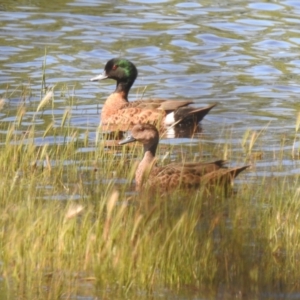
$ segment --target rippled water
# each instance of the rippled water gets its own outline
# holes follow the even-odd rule
[[[270,175],[283,176],[300,173],[300,164],[298,160],[299,136],[295,131],[297,116],[300,107],[298,100],[300,89],[300,55],[299,51],[300,37],[300,1],[295,1],[193,1],[139,0],[117,1],[80,0],[70,1],[20,1],[2,0],[0,4],[0,95],[6,99],[6,104],[0,115],[0,124],[5,129],[5,124],[14,122],[20,101],[26,101],[26,110],[20,130],[20,135],[32,122],[32,118],[41,99],[43,64],[46,58],[46,85],[55,85],[55,99],[53,108],[47,108],[44,113],[35,119],[38,144],[59,142],[59,138],[50,137],[42,138],[44,131],[55,116],[55,123],[60,124],[66,108],[70,108],[72,113],[70,124],[84,134],[88,129],[91,140],[95,140],[101,107],[107,96],[114,90],[114,82],[106,81],[99,84],[90,82],[90,78],[102,72],[105,62],[113,57],[122,56],[131,60],[138,66],[139,76],[131,92],[130,99],[134,100],[145,91],[145,97],[176,99],[192,99],[200,106],[218,103],[202,123],[201,143],[220,144],[220,157],[224,143],[232,145],[232,159],[246,154],[247,143],[243,145],[243,138],[247,131],[260,133],[253,150],[262,153],[261,159],[255,161],[252,170],[247,176],[259,181],[260,176]],[[185,144],[198,143],[200,135],[193,140],[187,138],[163,140],[162,143]],[[31,97],[21,98],[23,87],[31,90]],[[1,129],[0,136],[1,140],[5,139],[6,132]],[[94,151],[91,145],[86,151]]]
[[[32,92],[23,121],[25,128],[32,120],[32,116],[41,98],[42,65],[46,56],[46,85],[57,85],[54,108],[55,119],[58,124],[65,110],[72,103],[68,100],[73,99],[71,125],[83,131],[88,129],[93,139],[99,122],[99,112],[104,101],[114,88],[114,82],[107,81],[100,84],[88,82],[91,77],[101,72],[106,61],[112,57],[123,56],[135,62],[139,70],[139,76],[132,90],[130,100],[136,100],[146,87],[145,96],[175,99],[192,99],[200,106],[216,102],[220,104],[202,121],[202,139],[215,143],[231,142],[236,152],[244,151],[241,145],[244,133],[248,130],[259,132],[264,129],[253,150],[263,152],[263,159],[255,163],[255,176],[272,172],[278,175],[286,175],[294,168],[299,169],[299,163],[291,159],[293,147],[298,151],[299,144],[295,129],[298,107],[300,57],[298,49],[300,41],[299,17],[300,5],[297,1],[256,2],[252,1],[194,1],[190,2],[174,1],[54,1],[50,3],[45,1],[2,1],[0,8],[0,52],[0,92],[8,101],[0,116],[2,122],[13,122],[19,100],[21,85],[30,86]],[[48,126],[53,110],[46,110],[38,125],[42,131]],[[283,148],[286,154],[285,160],[277,161],[277,152]],[[189,143],[190,139],[180,139],[169,143]],[[230,142],[225,134],[227,129],[230,133]],[[284,147],[280,142],[284,136]]]

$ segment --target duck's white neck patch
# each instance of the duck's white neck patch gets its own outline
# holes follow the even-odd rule
[[[174,112],[170,112],[172,113],[167,114],[165,118],[164,123],[166,126],[171,125],[175,123],[175,119]]]

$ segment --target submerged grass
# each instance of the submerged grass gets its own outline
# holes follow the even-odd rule
[[[116,295],[149,293],[168,288],[174,290],[189,289],[196,291],[210,290],[214,296],[224,289],[232,291],[231,295],[246,295],[259,298],[261,293],[276,292],[287,293],[299,289],[300,221],[300,193],[297,176],[280,178],[265,177],[259,183],[243,175],[236,190],[228,197],[220,190],[212,192],[202,188],[196,191],[180,192],[163,196],[132,193],[130,181],[134,176],[132,165],[133,158],[141,156],[141,148],[137,145],[130,148],[108,145],[106,140],[100,139],[93,151],[79,151],[90,143],[87,138],[80,138],[76,129],[68,127],[71,111],[66,111],[59,126],[49,125],[44,133],[37,132],[33,124],[24,134],[18,130],[22,121],[23,109],[19,109],[15,124],[10,125],[5,129],[7,133],[0,152],[0,172],[2,173],[0,187],[0,268],[8,300],[17,295],[17,299],[69,299],[76,295],[103,296],[116,299]],[[250,155],[260,134],[246,133],[243,142],[246,155]],[[62,142],[37,146],[33,139],[38,135],[43,136],[65,137]],[[224,155],[228,158],[233,151],[228,143]],[[166,149],[162,146],[159,151],[163,156]],[[181,150],[181,158],[190,156]],[[46,102],[38,108],[44,109]],[[170,152],[177,153],[175,147]],[[202,151],[200,143],[197,150]]]

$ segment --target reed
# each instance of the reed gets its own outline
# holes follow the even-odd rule
[[[117,146],[105,139],[103,133],[98,132],[98,142],[91,151],[79,151],[89,144],[88,133],[80,138],[78,131],[70,126],[71,111],[67,109],[58,127],[49,122],[44,132],[37,131],[34,121],[23,135],[18,129],[23,126],[24,108],[17,110],[16,122],[6,126],[7,133],[0,152],[1,187],[0,192],[0,268],[4,291],[8,298],[18,295],[18,299],[66,299],[82,295],[112,298],[144,294],[150,295],[167,288],[175,292],[187,289],[203,293],[208,290],[216,296],[220,289],[236,296],[245,294],[259,297],[262,292],[290,292],[299,288],[298,254],[300,250],[299,181],[297,176],[255,178],[255,169],[241,176],[233,192],[227,195],[220,190],[207,191],[204,187],[193,191],[181,191],[163,196],[159,194],[133,193],[131,181],[134,176],[133,161],[141,157],[142,149],[137,144],[130,148]],[[197,152],[207,156],[211,152],[215,159],[222,151],[219,145],[208,145],[200,141],[187,148],[161,144],[157,154],[166,162],[176,159],[198,159]],[[243,144],[246,152],[237,155],[230,143],[230,131],[223,154],[227,158],[242,162],[259,147],[260,133],[245,133]],[[56,137],[60,142],[37,144],[35,138]],[[38,113],[33,120],[43,116]],[[167,149],[173,156],[165,155]],[[46,102],[38,108],[44,109]]]

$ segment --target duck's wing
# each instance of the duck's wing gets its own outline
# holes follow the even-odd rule
[[[252,165],[245,165],[245,166],[229,168],[227,169],[222,168],[214,172],[211,172],[204,175],[201,180],[204,183],[208,184],[229,185],[233,185],[233,182],[236,177],[243,171],[249,168]]]
[[[212,104],[212,105],[202,108],[186,107],[182,107],[175,111],[174,113],[174,117],[175,121],[179,124],[188,125],[193,124],[197,124],[208,114],[210,110],[216,106],[218,104]]]
[[[156,188],[167,191],[179,188],[187,189],[185,188],[196,188],[205,185],[212,186],[217,185],[224,186],[233,185],[234,178],[235,178],[243,171],[250,167],[250,165],[240,167],[228,168],[224,168],[225,160],[218,160],[218,161],[206,163],[200,163],[170,164],[164,167],[156,167],[151,173],[146,183],[147,187]]]
[[[217,172],[220,168],[224,168],[225,160],[216,160],[218,161],[203,163],[173,163],[163,167],[157,168],[151,172],[151,175],[147,184],[151,186],[158,186],[159,188],[168,190],[178,188],[194,188],[200,186],[202,177],[213,172]]]
[[[225,168],[226,161],[224,160],[215,160],[217,161],[207,162],[194,162],[176,163],[172,163],[166,166],[165,171],[170,173],[173,169],[182,173],[190,173],[194,174],[198,176],[202,176],[206,174],[220,169],[221,168]]]

